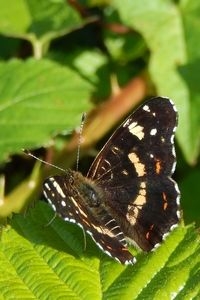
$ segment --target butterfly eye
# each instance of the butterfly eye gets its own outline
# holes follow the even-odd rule
[[[90,195],[91,197],[90,196],[91,202],[91,206],[99,206],[100,204],[100,200],[97,194],[93,192],[92,191]]]

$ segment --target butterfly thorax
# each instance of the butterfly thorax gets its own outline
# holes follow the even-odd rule
[[[69,170],[68,173],[67,178],[69,175],[68,183],[66,183],[68,186],[69,191],[71,191],[71,196],[75,196],[74,195],[75,192],[78,197],[79,201],[84,202],[85,206],[86,204],[88,208],[94,209],[99,207],[102,205],[103,193],[102,189],[96,185],[89,179],[83,176],[80,172]]]
[[[51,177],[44,183],[45,191],[45,195],[59,216],[70,222],[75,222],[82,227],[88,232],[90,233],[92,227],[100,237],[102,233],[107,239],[115,237],[117,245],[119,242],[121,247],[126,246],[125,238],[119,225],[110,213],[106,210],[104,199],[106,195],[104,190],[99,186],[95,184],[92,180],[85,177],[77,171],[67,170],[65,176],[57,176]]]
[[[66,172],[65,176],[58,176],[50,177],[48,185],[51,193],[51,198],[48,194],[48,200],[53,197],[54,193],[59,193],[59,199],[57,196],[57,201],[52,201],[56,211],[59,211],[59,216],[64,217],[65,212],[58,208],[61,206],[68,207],[68,214],[75,215],[73,214],[79,215],[76,217],[81,218],[89,214],[95,223],[103,222],[107,222],[107,214],[104,203],[105,194],[102,188],[97,185],[91,180],[85,177],[79,172],[68,169]]]

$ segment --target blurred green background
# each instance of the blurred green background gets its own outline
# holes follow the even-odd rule
[[[21,149],[30,149],[35,155],[63,168],[76,167],[77,147],[80,139],[77,133],[83,111],[88,113],[84,127],[80,155],[79,170],[86,174],[91,162],[115,127],[143,101],[157,95],[172,98],[177,108],[180,119],[176,135],[177,168],[174,177],[180,187],[181,195],[181,206],[184,224],[194,224],[198,230],[200,223],[200,164],[199,160],[200,140],[200,86],[199,82],[200,64],[200,4],[198,0],[166,1],[162,0],[106,1],[98,0],[94,1],[34,0],[0,0],[0,159],[1,167],[0,190],[0,217],[3,223],[13,213],[24,213],[32,204],[40,198],[42,181],[56,170],[39,163],[25,155]]]

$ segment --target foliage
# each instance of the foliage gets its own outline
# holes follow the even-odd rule
[[[199,21],[200,5],[199,1],[180,0],[126,1],[55,1],[13,0],[0,1],[0,125],[0,156],[1,166],[0,191],[0,217],[3,225],[0,246],[0,294],[3,299],[131,299],[197,299],[200,294],[198,283],[200,279],[200,260],[199,237],[193,222],[198,227],[200,223],[199,181],[200,177],[199,161],[200,135],[199,40]],[[33,153],[49,162],[64,168],[72,167],[76,163],[77,145],[80,139],[75,129],[79,126],[82,113],[87,111],[88,115],[84,126],[79,169],[86,173],[91,160],[105,140],[106,134],[144,99],[155,95],[163,95],[173,99],[179,112],[179,125],[176,136],[177,162],[176,180],[180,186],[183,215],[182,223],[155,252],[147,254],[136,251],[137,265],[125,267],[110,259],[100,251],[90,238],[86,236],[86,247],[84,251],[84,238],[80,229],[57,218],[51,221],[53,213],[46,203],[42,203],[41,184],[45,177],[57,171],[31,159],[21,149],[31,149]]]

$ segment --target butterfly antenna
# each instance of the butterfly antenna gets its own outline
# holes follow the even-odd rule
[[[86,113],[83,113],[82,115],[80,127],[79,132],[79,138],[78,142],[77,155],[76,166],[76,170],[77,172],[79,167],[80,151],[80,147],[83,140],[82,134],[85,121],[86,117]]]
[[[33,158],[41,162],[42,163],[46,164],[47,165],[55,168],[65,173],[67,171],[57,166],[46,161],[41,159],[34,155],[29,151],[24,149],[22,149],[24,153]]]
[[[76,168],[77,172],[79,167],[80,152],[80,148],[82,141],[83,137],[82,139],[82,134],[85,121],[86,117],[86,113],[83,113],[82,115],[80,127],[79,132],[79,137],[78,144],[77,153]],[[85,252],[86,246],[86,233],[84,229],[85,228],[82,228],[84,242],[84,246],[83,248]]]

